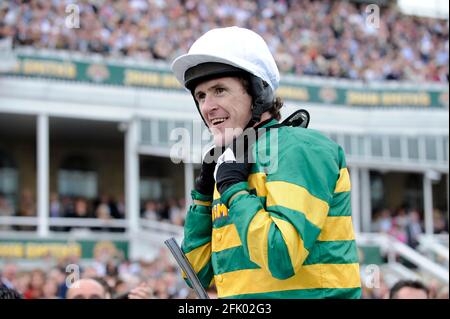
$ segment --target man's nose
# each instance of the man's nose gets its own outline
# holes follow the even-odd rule
[[[208,114],[210,112],[218,108],[215,100],[213,96],[209,95],[206,95],[203,102],[201,106],[202,112],[204,116]]]

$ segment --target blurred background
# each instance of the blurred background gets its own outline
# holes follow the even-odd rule
[[[123,293],[143,282],[152,286],[153,298],[188,298],[192,297],[163,241],[171,236],[181,242],[184,218],[203,143],[201,131],[203,127],[190,94],[183,90],[170,72],[169,63],[177,56],[186,52],[195,39],[211,28],[236,25],[253,29],[266,40],[283,75],[278,94],[285,99],[284,117],[300,107],[311,113],[310,127],[321,131],[344,147],[351,176],[353,218],[360,255],[363,298],[384,298],[392,285],[402,279],[420,280],[426,284],[433,298],[448,298],[449,272],[449,129],[448,108],[449,30],[447,1],[392,1],[384,0],[314,1],[266,0],[248,1],[226,0],[132,0],[34,1],[0,0],[0,276],[3,283],[18,290],[26,298],[65,298],[65,279],[75,274],[67,270],[67,265],[78,265],[82,278],[103,277],[115,293]],[[177,127],[190,131],[189,152],[172,153],[177,140],[172,133]]]

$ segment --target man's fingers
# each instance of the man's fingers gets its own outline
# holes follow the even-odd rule
[[[141,284],[141,285],[137,287],[130,291],[129,296],[128,294],[129,299],[147,299],[151,298],[152,294],[152,291],[150,287],[149,287],[145,284]]]

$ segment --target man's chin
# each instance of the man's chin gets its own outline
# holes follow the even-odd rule
[[[214,135],[213,139],[214,141],[214,145],[217,146],[221,147],[222,146],[226,145],[225,138],[224,136],[220,134],[221,135]]]
[[[211,130],[213,134],[214,144],[217,146],[224,146],[228,145],[232,142],[235,137],[239,136],[243,132],[242,128],[227,128],[223,131],[215,130],[217,131]]]

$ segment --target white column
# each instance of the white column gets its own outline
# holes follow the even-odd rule
[[[447,183],[447,194],[446,192],[447,196],[447,220],[448,222],[450,219],[449,216],[450,207],[450,203],[449,199],[450,195],[449,196],[450,189],[449,185],[448,176],[449,175],[447,172],[447,179],[446,177]],[[447,226],[448,224],[448,223],[447,221]],[[448,232],[448,229],[447,230]]]
[[[371,201],[370,182],[370,178],[369,169],[363,168],[361,171],[361,208],[362,230],[364,232],[371,232],[371,218],[372,220],[371,211]]]
[[[126,218],[129,226],[128,230],[130,234],[135,234],[139,229],[139,202],[140,198],[139,185],[139,156],[138,152],[139,132],[138,122],[136,119],[132,119],[128,124],[125,139],[125,196]]]
[[[46,237],[49,233],[49,119],[47,114],[40,114],[37,118],[37,202],[38,230],[38,235],[41,237]]]
[[[434,230],[433,221],[433,210],[432,187],[432,183],[431,179],[428,175],[426,171],[423,175],[423,190],[424,206],[425,228],[425,232],[428,236],[429,235],[433,234]]]
[[[350,169],[351,189],[351,199],[352,215],[352,219],[355,232],[358,233],[361,231],[360,224],[361,209],[360,200],[361,199],[360,192],[360,182],[359,171],[360,171],[358,167],[353,167]]]
[[[186,208],[190,206],[191,204],[191,190],[193,189],[194,183],[194,168],[192,163],[187,161],[184,163],[184,167],[185,193],[185,202]]]

